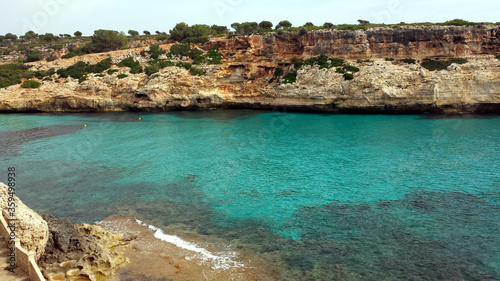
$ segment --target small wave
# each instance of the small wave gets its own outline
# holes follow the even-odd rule
[[[151,230],[154,231],[154,237],[158,239],[172,244],[180,248],[191,251],[197,253],[196,257],[197,257],[206,262],[210,260],[213,262],[212,269],[216,269],[227,270],[231,268],[244,267],[244,264],[232,260],[231,256],[236,256],[236,253],[232,252],[228,253],[230,256],[220,256],[212,254],[211,252],[203,248],[199,247],[195,244],[184,240],[177,236],[165,234],[162,230],[157,227],[143,223],[143,222],[137,219],[135,220],[139,225],[146,226]]]

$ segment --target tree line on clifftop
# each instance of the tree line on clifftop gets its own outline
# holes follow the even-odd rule
[[[403,22],[390,25],[369,23],[369,21],[360,19],[357,24],[343,24],[337,25],[327,22],[320,26],[316,26],[312,22],[308,22],[301,26],[294,27],[290,21],[284,19],[275,25],[271,21],[233,23],[231,32],[226,26],[197,24],[191,26],[183,22],[177,24],[168,33],[156,31],[156,36],[144,29],[142,37],[137,30],[128,30],[129,36],[122,32],[111,30],[96,30],[92,36],[83,38],[83,33],[79,31],[73,33],[74,37],[68,34],[55,35],[51,33],[40,34],[30,31],[21,36],[10,33],[0,36],[0,55],[8,55],[15,51],[20,52],[24,55],[18,59],[23,62],[31,62],[45,59],[49,61],[57,59],[57,56],[43,56],[39,49],[43,47],[48,47],[56,51],[67,49],[68,51],[62,58],[69,58],[86,54],[104,52],[126,48],[128,41],[152,39],[159,40],[174,40],[182,43],[205,44],[210,36],[238,36],[256,34],[295,32],[302,36],[313,30],[329,29],[340,30],[366,30],[373,27],[399,28],[403,26],[432,26],[436,25],[447,26],[469,26],[478,25],[482,23],[471,22],[460,19],[453,20],[442,23],[422,23],[408,24]]]
[[[78,39],[84,42],[92,41],[84,48],[79,50],[80,53],[99,52],[103,52],[122,48],[128,40],[137,40],[152,39],[161,40],[170,39],[184,43],[203,43],[207,42],[209,36],[243,35],[292,32],[298,32],[303,35],[309,31],[326,29],[343,30],[366,30],[372,27],[376,27],[399,28],[405,26],[472,26],[484,24],[494,24],[496,23],[483,23],[471,22],[460,19],[456,19],[440,23],[432,23],[428,22],[420,23],[378,24],[370,23],[369,21],[360,19],[357,24],[340,24],[336,25],[330,22],[326,22],[318,27],[311,22],[307,22],[303,25],[294,27],[290,21],[284,19],[275,25],[271,21],[233,23],[230,27],[234,30],[230,31],[226,26],[198,24],[190,26],[185,22],[178,23],[168,33],[156,31],[156,36],[144,29],[142,37],[137,30],[128,30],[129,37],[123,32],[111,30],[96,30],[92,36],[85,38],[80,30],[73,33],[74,37],[69,34],[59,34],[58,36],[51,33],[37,34],[33,31],[29,31],[19,37],[15,34],[9,33],[0,36],[0,48],[4,49],[0,55],[6,55],[8,51],[13,51],[5,47],[12,43],[17,42],[19,43],[50,44],[56,48],[61,47],[59,43],[69,42],[73,39]],[[495,25],[500,25],[499,21]],[[36,59],[35,55],[32,59]]]

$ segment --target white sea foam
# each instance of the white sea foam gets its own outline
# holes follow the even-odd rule
[[[244,264],[232,260],[230,256],[236,256],[236,253],[232,252],[226,253],[226,256],[220,256],[212,254],[211,252],[203,248],[199,247],[195,244],[184,240],[177,236],[165,234],[162,230],[154,226],[146,224],[136,218],[136,222],[141,225],[146,226],[151,230],[154,231],[154,237],[161,240],[172,244],[180,248],[191,251],[198,254],[194,256],[204,261],[211,261],[212,263],[211,267],[214,269],[221,269],[226,270],[231,268],[240,267],[244,267]]]

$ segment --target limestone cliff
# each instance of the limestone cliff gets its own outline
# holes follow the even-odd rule
[[[86,81],[79,83],[74,79],[58,79],[58,83],[45,81],[39,89],[24,89],[17,85],[0,90],[0,111],[66,111],[122,111],[133,110],[156,111],[186,109],[231,108],[285,108],[289,110],[310,110],[330,112],[500,112],[500,61],[494,57],[500,53],[500,26],[475,26],[471,27],[431,27],[391,29],[370,29],[366,31],[314,31],[301,36],[297,33],[292,33],[245,36],[230,38],[211,38],[210,42],[197,47],[205,51],[217,45],[224,57],[222,65],[208,65],[200,66],[207,74],[203,76],[193,76],[187,70],[177,67],[163,68],[157,75],[129,74],[127,78],[119,79],[117,74],[127,72],[128,68],[121,68],[120,72],[102,77],[91,74]],[[296,83],[283,84],[281,79],[268,83],[278,66],[286,72],[293,71],[293,59],[303,60],[322,54],[345,59],[349,64],[360,68],[352,80],[346,80],[334,69],[321,69],[317,66],[304,66],[298,71]],[[33,64],[33,69],[42,69],[66,67],[79,60],[95,63],[109,56],[113,58],[114,63],[127,56],[132,57],[144,64],[148,62],[139,54],[143,47],[129,50],[87,55],[82,57],[50,62],[38,62]],[[410,57],[421,61],[429,59],[462,57],[468,59],[467,63],[460,65],[453,64],[444,71],[428,71],[418,64],[407,64],[400,61],[385,61],[384,57],[405,58]],[[370,62],[356,62],[357,59],[370,59]],[[160,47],[169,50],[171,44]]]

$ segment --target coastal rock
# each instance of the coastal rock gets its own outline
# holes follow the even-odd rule
[[[67,218],[57,218],[44,213],[43,218],[48,221],[50,236],[44,255],[39,261],[43,274],[48,278],[60,278],[79,277],[83,280],[98,280],[112,275],[114,271],[128,262],[123,253],[130,240],[121,238],[123,236],[103,229],[99,226],[85,224],[73,225]]]
[[[81,259],[77,261],[76,265],[82,267],[81,273],[89,276],[91,280],[101,279],[112,275],[114,271],[128,262],[128,259],[123,256],[126,246],[130,243],[130,239],[124,239],[121,235],[105,230],[101,227],[96,225],[82,224],[74,225],[74,227],[78,232],[91,241],[89,244],[84,256]]]
[[[66,218],[57,218],[49,214],[42,214],[42,218],[47,222],[49,231],[49,238],[47,242],[44,255],[40,258],[40,263],[48,264],[53,263],[60,263],[69,260],[79,260],[84,254],[84,250],[87,246],[88,242],[86,238],[73,228],[73,224]]]
[[[45,246],[48,240],[48,228],[47,224],[40,215],[35,212],[28,207],[14,194],[15,210],[14,216],[17,220],[15,223],[15,232],[16,236],[20,241],[22,247],[27,250],[35,253],[35,257],[37,260],[44,254]],[[2,216],[7,220],[12,218],[11,214],[8,210],[9,194],[8,186],[3,183],[0,183],[0,205],[2,209]]]

